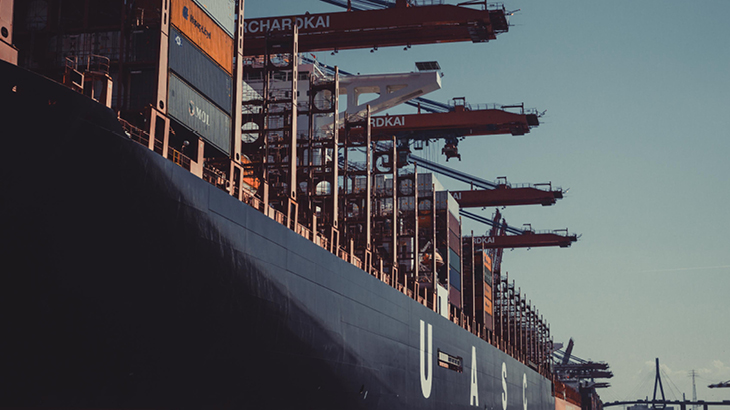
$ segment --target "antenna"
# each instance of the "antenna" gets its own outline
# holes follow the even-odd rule
[[[692,400],[693,402],[697,402],[697,394],[695,381],[696,373],[695,369],[691,370],[690,375],[692,378]],[[697,406],[695,403],[692,407],[693,410],[697,410]]]

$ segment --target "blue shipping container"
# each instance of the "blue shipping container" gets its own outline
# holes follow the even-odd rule
[[[209,99],[230,115],[232,107],[232,79],[230,75],[207,56],[194,44],[176,29],[172,27],[170,28],[169,63],[170,69]]]

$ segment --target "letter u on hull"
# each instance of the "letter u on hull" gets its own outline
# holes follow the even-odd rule
[[[433,361],[432,348],[432,325],[428,323],[428,329],[427,336],[425,336],[425,323],[422,319],[420,322],[420,349],[419,353],[420,371],[420,382],[423,395],[425,398],[429,398],[431,393],[433,380],[432,365]],[[426,340],[427,338],[427,354],[424,356],[426,352]],[[426,361],[427,363],[427,374],[426,371]]]

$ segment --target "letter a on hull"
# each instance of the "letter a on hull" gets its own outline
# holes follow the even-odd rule
[[[425,398],[429,398],[431,393],[433,380],[432,365],[433,361],[432,354],[432,325],[428,323],[428,328],[427,337],[425,334],[425,323],[422,319],[420,322],[420,349],[419,353],[420,371],[420,382],[423,395]],[[426,342],[427,344],[427,355],[426,352]]]

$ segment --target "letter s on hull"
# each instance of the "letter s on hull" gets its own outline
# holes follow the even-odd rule
[[[507,372],[506,363],[503,362],[502,367],[502,386],[503,390],[502,395],[502,406],[503,410],[507,410],[507,403],[508,399],[507,392]]]
[[[432,365],[433,361],[432,356],[432,325],[428,323],[427,348],[427,357],[423,356],[426,350],[426,337],[424,337],[425,329],[425,323],[422,319],[420,322],[420,348],[419,352],[420,370],[420,382],[423,396],[428,399],[431,393],[433,380]],[[427,363],[427,375],[426,372],[426,361]]]

